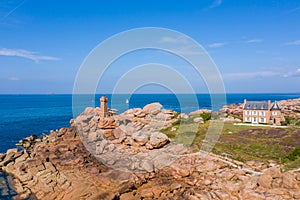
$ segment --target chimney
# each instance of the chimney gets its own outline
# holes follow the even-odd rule
[[[271,102],[272,101],[268,100],[268,110],[272,109],[271,108]]]
[[[246,104],[247,100],[245,98],[244,101],[244,106]]]

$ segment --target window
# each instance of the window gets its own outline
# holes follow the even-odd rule
[[[257,115],[257,112],[255,111],[252,112],[253,115]]]
[[[272,115],[277,115],[277,112],[272,112]]]
[[[265,118],[260,118],[260,122],[263,123],[265,123]]]
[[[251,120],[250,116],[249,118],[248,116],[246,119],[247,122],[250,122]]]
[[[250,111],[246,111],[246,114],[249,115],[250,115]]]
[[[263,111],[261,111],[260,114],[261,116],[265,116],[265,112]]]
[[[257,120],[254,116],[253,121],[254,122],[258,121]]]

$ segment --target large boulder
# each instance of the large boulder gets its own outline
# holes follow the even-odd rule
[[[188,114],[191,116],[203,114],[209,114],[213,111],[205,109],[201,109],[199,110],[193,111]]]
[[[291,173],[287,172],[286,171],[283,175],[283,187],[289,189],[299,189],[298,181],[295,178]]]
[[[121,140],[119,141],[123,141],[126,137],[126,133],[122,127],[119,127],[115,129],[114,128],[113,133],[115,138]]]
[[[142,109],[139,109],[135,111],[134,114],[135,117],[142,118],[146,116],[146,115],[145,111],[144,113]]]
[[[149,104],[143,107],[143,111],[144,113],[156,115],[157,114],[161,111],[162,107],[163,106],[159,103],[152,103],[150,104]]]
[[[169,116],[166,114],[162,113],[158,113],[155,117],[155,119],[162,121],[166,121]]]
[[[262,187],[267,188],[271,188],[271,184],[273,179],[271,175],[266,174],[262,174],[259,178],[258,180],[258,184]]]
[[[153,148],[160,148],[162,147],[169,142],[169,138],[164,134],[159,132],[155,132],[151,134],[150,139],[150,143]]]
[[[203,124],[204,122],[203,118],[201,117],[196,117],[198,118],[194,118],[193,120],[195,123],[199,123]]]
[[[148,141],[148,136],[146,135],[144,135],[140,132],[136,132],[132,134],[132,137],[134,141],[141,145],[145,145]]]
[[[180,113],[177,118],[180,119],[188,119],[190,117],[188,115],[184,113]]]
[[[275,167],[267,168],[264,172],[264,174],[269,175],[273,178],[281,178],[282,176],[282,175],[281,171],[279,167],[273,166]]]

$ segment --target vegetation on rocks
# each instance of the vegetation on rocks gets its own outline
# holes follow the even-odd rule
[[[282,128],[262,127],[236,126],[234,123],[226,122],[221,133],[218,141],[214,147],[213,152],[220,155],[224,153],[229,153],[232,157],[234,159],[244,162],[252,160],[258,160],[267,163],[271,161],[274,161],[280,164],[284,164],[288,168],[294,167],[295,168],[300,168],[296,164],[292,165],[295,161],[300,161],[299,149],[300,143],[300,129],[293,127]],[[187,141],[191,139],[193,140],[192,144],[193,148],[200,149],[208,129],[210,121],[208,121],[203,124],[196,124],[191,121],[193,120],[185,120],[186,123],[181,123],[180,132],[178,128],[180,123],[173,124],[173,126],[161,131],[171,138],[175,138],[184,143],[191,144]],[[177,127],[176,131],[172,131],[173,127]]]

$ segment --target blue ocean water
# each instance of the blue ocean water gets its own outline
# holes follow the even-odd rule
[[[14,146],[19,140],[32,134],[40,135],[42,133],[47,133],[51,130],[67,126],[69,126],[70,119],[73,118],[72,109],[72,95],[0,95],[0,152],[6,152],[7,149],[16,147]],[[142,107],[148,103],[159,102],[164,106],[164,108],[186,113],[201,108],[211,109],[212,108],[209,94],[197,94],[198,105],[192,104],[192,95],[186,94],[175,95],[173,94],[133,94],[129,99],[129,104],[126,104],[127,95],[106,95],[109,99],[112,98],[116,100],[112,103],[114,105],[108,104],[119,111],[119,113],[124,111],[129,108],[138,107]],[[245,98],[249,100],[266,100],[270,99],[272,101],[285,99],[300,98],[300,93],[298,94],[227,94],[227,104],[243,102]],[[102,95],[100,94],[95,96],[93,104],[99,107],[99,99]],[[221,108],[221,104],[214,108],[216,109]],[[181,102],[177,101],[181,98]]]
[[[51,130],[69,126],[70,119],[73,118],[72,105],[72,95],[0,95],[0,153],[6,152],[7,149],[14,148],[16,143],[21,139],[33,134],[39,135],[42,133],[47,133]],[[129,99],[129,104],[126,104],[127,95],[106,95],[109,99],[113,99],[112,102],[109,102],[109,106],[115,108],[121,113],[129,108],[140,107],[153,102],[159,102],[163,105],[165,109],[171,109],[180,112],[188,113],[199,108],[212,109],[219,109],[223,104],[240,103],[245,99],[252,100],[272,100],[270,101],[296,98],[300,98],[300,94],[226,94],[226,103],[217,102],[216,106],[212,108],[211,101],[211,96],[208,94],[197,94],[196,98],[198,102],[196,106],[192,100],[193,95],[185,94],[176,95],[172,94],[132,94]],[[0,199],[12,199],[14,192],[12,189],[5,195],[0,191]],[[99,106],[99,98],[103,95],[99,94],[95,96],[95,99],[90,99],[94,107],[95,106]],[[0,178],[7,180],[7,176],[0,173]]]

